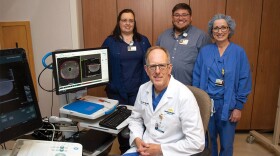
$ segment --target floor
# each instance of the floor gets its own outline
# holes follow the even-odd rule
[[[251,144],[246,142],[247,137],[249,136],[249,132],[239,132],[237,133],[236,133],[234,145],[234,152],[233,156],[278,156],[274,152],[265,146],[261,143],[256,140]],[[117,139],[116,139],[113,144],[113,146],[111,150],[109,155],[112,156],[119,156],[120,154],[120,152],[118,148],[118,143]],[[262,133],[263,135],[264,136],[270,140],[272,140],[272,137],[273,133]],[[5,145],[8,147],[12,147],[13,143],[14,142],[10,143],[9,142]],[[279,147],[280,149],[280,146]]]
[[[249,132],[238,132],[235,137],[234,148],[234,156],[277,156],[274,152],[265,146],[261,143],[256,140],[251,144],[246,142],[247,137],[249,136]],[[112,149],[110,153],[110,156],[114,156],[119,155],[118,144],[117,140],[115,140]],[[272,138],[273,133],[262,133],[264,136],[271,140]]]

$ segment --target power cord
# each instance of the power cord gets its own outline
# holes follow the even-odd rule
[[[4,142],[3,144],[0,144],[2,148],[2,149],[6,150],[6,146]]]
[[[53,132],[51,140],[52,142],[54,139],[55,132],[55,128],[54,124],[50,123],[49,123],[53,128]]]
[[[55,90],[55,88],[54,88],[50,90],[43,88],[40,82],[40,78],[42,74],[48,67],[52,66],[52,63],[50,64],[41,71],[39,75],[37,80],[40,87],[42,89],[45,91],[50,92],[54,92]],[[53,82],[53,81],[52,80],[52,82]]]
[[[52,101],[51,108],[51,117],[53,114],[53,101],[54,97],[53,99],[53,93],[55,90],[55,88],[53,86],[53,82],[54,84],[53,79],[53,71],[52,74],[52,87],[53,89],[50,90],[46,89],[43,87],[42,86],[40,82],[40,79],[42,74],[46,69],[50,69],[51,66],[52,68],[52,63],[46,66],[44,64],[45,67],[40,73],[37,80],[40,87],[42,89],[45,91],[50,92],[52,93],[51,97]]]

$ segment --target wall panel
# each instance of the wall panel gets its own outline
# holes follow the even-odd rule
[[[107,36],[111,34],[115,26],[117,17],[117,11],[116,0],[82,0],[83,14],[83,22],[84,36],[84,40],[85,48],[96,47],[100,47]]]
[[[253,94],[256,75],[256,67],[258,54],[261,20],[262,0],[228,0],[227,5],[226,14],[230,16],[235,20],[236,24],[236,30],[231,40],[245,49],[247,55],[250,62],[252,74],[252,81],[253,85],[252,92],[249,97],[247,102],[242,112],[242,116],[241,120],[238,125],[238,129],[246,129],[250,128],[251,119],[251,115],[253,107],[253,102],[254,94]]]
[[[280,20],[279,22],[280,12],[279,10],[280,6],[280,0],[263,0],[263,10],[261,28],[260,43],[260,47],[258,61],[256,81],[255,89],[254,102],[252,116],[252,120],[251,129],[265,129],[272,130],[274,126],[275,118],[276,114],[277,102],[279,93],[280,81],[280,44],[279,40],[280,28]]]
[[[100,47],[107,36],[109,36],[112,32],[115,26],[117,17],[117,7],[116,0],[82,0],[83,14],[83,18],[84,40],[84,48]],[[99,87],[93,88],[88,90],[88,94],[91,95],[103,97],[107,96],[104,90],[105,86],[101,86]],[[105,10],[106,7],[106,12]]]
[[[117,0],[117,7],[118,12],[126,8],[129,8],[133,10],[135,14],[136,18],[137,26],[137,31],[141,34],[145,35],[149,40],[151,44],[152,38],[152,0]]]
[[[167,29],[172,27],[172,9],[176,4],[181,3],[189,3],[189,0],[154,0],[153,3],[153,38],[151,42],[152,42],[151,44],[155,45],[156,42],[158,37],[161,33]]]
[[[190,0],[190,5],[192,9],[192,16],[193,20],[192,24],[197,27],[206,32],[207,32],[208,24],[209,20],[216,14],[218,13],[222,13],[225,14],[226,5],[226,1],[216,0],[204,1],[206,0]]]

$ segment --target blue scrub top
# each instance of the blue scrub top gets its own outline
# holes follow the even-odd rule
[[[128,46],[130,45],[123,41],[122,40],[120,46],[121,52],[120,56],[121,72],[121,80],[123,84],[126,89],[127,93],[133,92],[137,91],[137,90],[141,84],[142,70],[140,70],[138,69],[144,68],[143,61],[143,55],[141,47],[139,43],[138,42],[134,42],[133,46],[136,46],[136,51],[128,51]]]
[[[224,81],[224,75],[222,73],[222,69],[224,69],[224,63],[226,52],[221,56],[220,55],[218,51],[214,51],[214,60],[212,66],[210,68],[209,77],[209,81],[208,85],[207,92],[211,98],[215,99],[219,99],[223,98],[224,92],[224,84],[223,86],[219,86],[215,84],[217,79],[220,79]]]

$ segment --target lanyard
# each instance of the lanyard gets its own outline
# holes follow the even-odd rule
[[[167,89],[167,87],[162,91],[161,92],[156,98],[155,95],[155,90],[154,92],[155,89],[153,84],[152,91],[152,99],[153,103],[152,101],[153,106],[153,110],[155,110],[162,97]]]
[[[224,64],[224,60],[223,56],[221,57],[217,57],[215,53],[215,61],[214,61],[218,69],[219,73],[221,73],[222,78],[224,78],[225,73]],[[222,62],[222,66],[220,70],[219,62]]]

